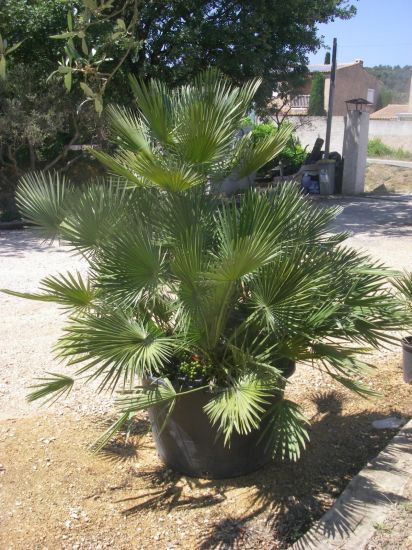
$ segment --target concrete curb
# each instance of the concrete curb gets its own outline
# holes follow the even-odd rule
[[[412,478],[412,420],[406,424],[381,453],[374,459],[357,475],[353,478],[345,490],[336,501],[334,505],[304,536],[291,546],[289,550],[361,550],[365,548],[375,531],[375,525],[384,522],[391,504],[401,501],[406,485]]]

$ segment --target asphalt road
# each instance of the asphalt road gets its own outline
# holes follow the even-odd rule
[[[378,164],[389,165],[407,168],[412,168],[412,161],[406,161],[394,159],[389,159],[371,158],[367,158],[367,163]]]

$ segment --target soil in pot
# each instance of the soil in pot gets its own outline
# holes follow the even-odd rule
[[[165,406],[157,406],[149,409],[149,417],[158,454],[166,465],[177,472],[194,477],[213,478],[217,479],[235,477],[247,474],[257,470],[269,462],[272,457],[270,450],[266,449],[264,439],[260,440],[262,432],[267,424],[263,418],[260,428],[242,436],[234,431],[230,440],[230,445],[225,446],[223,436],[218,436],[216,429],[211,423],[203,408],[210,400],[211,394],[209,390],[204,389],[178,398],[174,407],[164,426]],[[272,400],[283,399],[283,392],[279,392]],[[287,376],[292,376],[294,369],[294,364],[291,364]]]

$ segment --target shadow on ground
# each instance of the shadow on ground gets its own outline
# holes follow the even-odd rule
[[[332,231],[349,231],[356,235],[368,235],[374,237],[382,236],[387,237],[412,236],[412,197],[402,196],[387,198],[389,197],[380,198],[368,197],[344,198],[322,201],[318,204],[321,206],[341,206],[343,211],[332,225]]]
[[[283,463],[275,462],[252,475],[226,480],[201,480],[178,475],[162,466],[135,473],[143,482],[148,491],[117,501],[123,506],[123,513],[128,516],[156,507],[168,511],[185,508],[208,508],[231,498],[242,504],[242,509],[249,509],[241,517],[228,514],[221,520],[198,528],[204,532],[198,549],[286,548],[310,528],[314,521],[320,518],[353,477],[386,445],[396,432],[392,430],[378,431],[372,428],[372,421],[380,417],[378,413],[342,415],[342,397],[337,392],[315,394],[313,398],[318,412],[312,423],[310,444],[299,463]],[[329,526],[331,531],[344,533],[351,529],[351,523],[361,502],[349,505],[337,523]],[[389,470],[394,468],[394,461],[390,456],[386,461],[376,466]],[[371,487],[373,498],[393,500],[395,495],[376,493]]]
[[[0,230],[0,257],[23,257],[28,251],[43,252],[50,252],[50,241],[44,241],[40,233],[35,229],[24,229],[22,230]],[[52,252],[65,252],[67,255],[67,247],[54,247]]]

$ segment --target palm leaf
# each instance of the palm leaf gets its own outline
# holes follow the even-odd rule
[[[51,276],[42,280],[40,284],[40,289],[44,293],[26,293],[7,290],[1,290],[8,294],[27,299],[49,302],[54,302],[61,305],[66,309],[74,309],[81,311],[90,307],[95,297],[95,292],[91,287],[89,281],[85,282],[79,272],[76,275],[69,273],[65,275],[61,274],[57,276]]]
[[[66,327],[64,335],[60,338],[56,347],[56,351],[60,357],[65,358],[70,357],[70,364],[85,363],[79,372],[93,371],[90,376],[94,378],[99,376],[103,378],[101,387],[114,388],[121,378],[124,384],[131,384],[136,376],[143,378],[159,371],[170,359],[174,350],[179,347],[177,339],[164,335],[161,330],[152,323],[143,324],[120,310],[109,313],[106,308],[103,312],[95,313],[88,313],[81,317],[72,318]]]
[[[305,449],[306,444],[309,440],[307,421],[304,416],[299,405],[288,400],[284,399],[279,399],[267,412],[265,419],[267,423],[265,428],[262,433],[261,440],[265,442],[266,449],[272,451],[273,456],[278,456],[282,459],[289,459],[295,461],[300,458],[301,451]]]
[[[147,155],[151,156],[151,147],[149,138],[147,134],[147,128],[141,120],[136,115],[132,110],[122,107],[109,106],[106,111],[109,123],[116,138],[115,143],[126,150],[134,152],[141,152]]]
[[[30,402],[48,397],[44,402],[54,401],[70,393],[74,383],[74,380],[70,377],[61,374],[51,373],[46,373],[50,376],[46,378],[39,378],[40,383],[30,386],[33,390],[32,392],[28,394],[27,399]]]
[[[67,216],[60,226],[63,237],[75,248],[83,252],[89,253],[93,252],[106,241],[110,236],[115,234],[120,226],[127,211],[127,206],[133,195],[133,190],[126,190],[117,182],[111,181],[107,183],[95,183],[77,192]]]
[[[56,173],[42,172],[31,172],[22,177],[18,185],[16,192],[16,201],[19,209],[25,221],[38,226],[46,239],[53,239],[59,234],[61,222],[65,219],[67,212],[67,208],[73,193],[73,188],[66,178]]]
[[[290,139],[293,129],[286,125],[277,129],[275,134],[264,138],[255,143],[250,134],[245,135],[238,144],[237,158],[238,160],[236,173],[239,178],[246,177],[259,169],[279,154],[285,147]]]
[[[97,274],[96,283],[105,293],[107,300],[116,302],[126,307],[136,306],[142,299],[147,300],[156,294],[157,286],[161,283],[165,268],[165,253],[160,246],[156,245],[151,237],[150,232],[140,224],[131,224],[129,231],[115,236],[110,243],[102,247],[100,254],[93,265]]]
[[[137,80],[134,76],[130,76],[129,79],[138,107],[145,122],[152,136],[158,140],[161,144],[168,145],[171,141],[171,135],[173,128],[173,119],[172,98],[164,83],[158,80],[152,80],[148,86],[143,80]]]
[[[272,384],[265,383],[265,381],[252,376],[247,376],[237,381],[231,386],[219,391],[204,408],[210,419],[213,425],[218,427],[219,432],[223,433],[225,445],[229,444],[231,435],[235,431],[240,434],[248,434],[254,429],[258,428],[266,406],[269,404],[269,398],[277,388]]]

